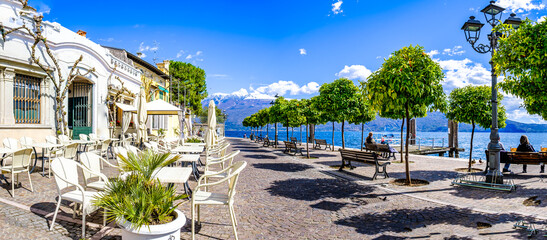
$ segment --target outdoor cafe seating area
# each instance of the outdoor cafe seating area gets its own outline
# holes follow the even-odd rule
[[[49,229],[53,229],[59,208],[63,201],[72,202],[73,218],[81,215],[82,221],[82,236],[85,236],[86,216],[95,212],[98,208],[92,203],[101,191],[105,191],[110,180],[104,172],[108,169],[117,171],[119,177],[127,176],[121,158],[127,158],[132,154],[138,155],[146,151],[157,153],[166,153],[179,158],[172,164],[154,171],[155,177],[163,184],[179,187],[178,192],[187,194],[188,201],[184,204],[191,204],[193,220],[195,214],[199,214],[199,206],[206,205],[228,205],[230,212],[230,219],[236,219],[233,205],[235,189],[234,173],[238,173],[246,166],[246,162],[234,162],[240,151],[229,151],[230,144],[222,137],[216,137],[213,144],[202,143],[191,143],[179,138],[165,138],[143,141],[138,141],[134,135],[130,134],[125,139],[102,138],[92,134],[80,134],[77,140],[64,135],[46,137],[46,142],[39,142],[30,137],[24,137],[20,139],[8,138],[3,139],[0,151],[2,177],[2,183],[11,185],[10,195],[15,200],[20,191],[33,191],[32,181],[41,180],[35,178],[54,178],[58,193],[55,200],[57,204]],[[20,174],[28,175],[28,182],[21,183],[23,187],[17,188]],[[215,192],[211,192],[211,186],[220,185],[229,182],[226,186],[214,188]],[[188,181],[197,181],[197,186],[191,189]],[[236,234],[236,223],[233,221],[233,230]],[[193,221],[192,229],[194,235],[195,230]],[[105,227],[106,218],[102,220]]]

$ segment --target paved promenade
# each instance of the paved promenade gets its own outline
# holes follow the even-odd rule
[[[247,160],[248,166],[241,175],[237,190],[235,209],[239,225],[238,230],[240,239],[404,239],[409,238],[434,239],[527,239],[527,232],[523,230],[513,230],[512,225],[519,220],[534,222],[539,229],[547,224],[547,182],[541,182],[538,168],[529,167],[528,174],[515,174],[511,176],[520,186],[515,193],[507,193],[450,186],[449,181],[458,174],[453,169],[466,166],[466,162],[435,157],[411,156],[412,176],[430,181],[430,185],[419,187],[398,187],[388,183],[395,178],[404,176],[404,164],[393,163],[388,167],[392,179],[370,181],[375,167],[365,165],[348,172],[340,172],[332,166],[340,164],[339,153],[321,150],[312,150],[313,159],[284,154],[281,149],[265,148],[248,140],[232,138],[230,142],[232,150],[242,150],[236,161]],[[57,222],[53,231],[47,230],[55,204],[56,191],[53,181],[34,172],[32,176],[35,192],[26,191],[28,180],[21,175],[22,187],[16,189],[16,197],[12,199],[7,190],[11,186],[3,182],[0,191],[0,232],[2,239],[78,239],[80,232],[80,219],[72,219],[72,212],[68,205],[62,207],[62,220]],[[203,206],[202,211],[202,225],[197,239],[234,239],[226,206]],[[101,214],[97,213],[90,217],[90,222],[86,236],[93,239],[120,239],[120,230],[100,227]],[[525,206],[521,203],[530,196],[537,196],[542,202],[537,206]],[[179,207],[190,218],[190,204],[186,202]],[[183,228],[182,239],[190,239],[190,232]],[[105,169],[110,176],[116,175],[114,169]],[[546,239],[538,234],[532,239]],[[484,223],[492,227],[478,228]],[[193,180],[189,186],[196,186]],[[513,166],[516,171],[521,166]]]

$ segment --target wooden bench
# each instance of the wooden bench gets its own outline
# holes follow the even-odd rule
[[[387,144],[365,143],[365,150],[367,151],[380,153],[384,158],[388,159],[393,158],[395,161],[396,159],[396,155],[394,154],[398,152],[392,148]]]
[[[501,151],[500,154],[500,163],[519,164],[539,165],[547,163],[547,152],[509,152]],[[486,162],[487,162],[485,171],[487,171],[489,167],[489,151],[485,149],[486,158]]]
[[[298,141],[296,137],[290,137],[290,142],[292,142],[296,144],[301,145],[301,142]]]
[[[321,139],[315,139],[315,143],[314,148],[319,149],[321,149],[321,145],[324,145],[325,147],[325,151],[328,147],[331,150],[333,150],[332,144],[328,144],[326,141],[327,140]]]
[[[293,142],[284,141],[285,147],[284,153],[288,153],[292,152],[289,150],[294,149],[294,155],[297,155],[295,154],[300,153],[302,156],[303,154],[302,152],[303,148],[296,147],[298,146]]]
[[[275,141],[274,139],[273,141],[271,140],[267,137],[266,136],[263,140],[263,146],[266,147],[272,146],[276,146]]]
[[[356,168],[351,165],[351,161],[355,161],[370,164],[375,164],[375,173],[372,178],[372,180],[375,180],[378,174],[383,173],[385,178],[389,178],[386,168],[390,163],[390,162],[384,159],[380,160],[377,153],[371,152],[367,152],[355,150],[343,149],[339,149],[342,159],[342,164],[339,170],[342,171],[345,166],[349,166],[351,169]],[[384,163],[380,163],[381,160]],[[379,169],[382,168],[382,170]]]

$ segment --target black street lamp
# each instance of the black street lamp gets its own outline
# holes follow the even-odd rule
[[[497,108],[498,102],[496,84],[497,86],[497,76],[495,73],[492,60],[490,60],[492,81],[492,97],[491,101],[492,109],[492,124],[490,138],[490,142],[488,146],[489,156],[489,162],[488,163],[489,169],[486,175],[486,182],[493,183],[503,183],[503,176],[500,170],[500,153],[501,147],[499,143],[498,122],[498,113]],[[490,42],[488,45],[482,44],[475,45],[480,36],[480,30],[484,25],[479,20],[475,20],[475,16],[471,16],[469,20],[463,25],[462,30],[464,30],[466,41],[470,43],[473,49],[477,52],[483,54],[490,52],[492,57],[497,47],[498,40],[501,35],[499,32],[493,32],[487,35]],[[501,20],[502,13],[505,9],[499,6],[495,5],[495,1],[490,1],[490,4],[480,11],[483,12],[487,22],[494,28]],[[503,23],[510,24],[516,29],[521,24],[521,19],[516,17],[514,13]]]

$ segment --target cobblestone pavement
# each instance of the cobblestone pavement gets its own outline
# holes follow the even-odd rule
[[[534,175],[517,175],[524,192],[508,193],[517,195],[511,196],[504,193],[450,187],[449,181],[456,173],[451,170],[457,167],[465,167],[465,162],[439,160],[439,158],[412,156],[412,176],[431,181],[429,186],[414,188],[398,187],[388,183],[392,179],[373,181],[369,179],[373,172],[373,166],[358,167],[350,172],[340,172],[329,166],[340,165],[339,153],[320,150],[312,150],[313,159],[305,159],[301,157],[284,154],[281,149],[265,148],[248,140],[232,138],[232,150],[242,150],[236,161],[247,160],[248,166],[242,173],[238,184],[235,207],[238,223],[238,235],[240,239],[399,239],[412,238],[435,239],[522,239],[527,237],[526,231],[511,229],[516,220],[525,220],[536,223],[539,228],[546,224],[545,220],[517,214],[510,211],[541,213],[545,208],[544,203],[537,207],[524,207],[521,200],[533,192],[526,190],[530,185],[543,200],[547,183],[540,184]],[[18,236],[12,239],[78,239],[81,225],[70,222],[57,221],[54,231],[47,231],[49,221],[42,215],[0,203],[0,236]],[[16,202],[46,212],[54,212],[56,191],[52,180],[33,173],[32,178],[35,192],[31,193],[24,188],[16,188],[16,197],[12,199],[7,190],[11,185],[1,183],[0,198]],[[234,239],[227,207],[223,206],[203,206],[202,211],[202,225],[197,239]],[[393,163],[388,169],[393,177],[402,177],[404,165]],[[120,229],[115,228],[102,239],[120,239]],[[190,218],[190,204],[186,201],[178,207]],[[189,219],[181,235],[181,239],[189,239]],[[68,218],[72,217],[72,210],[65,204],[61,213]],[[100,229],[88,226],[87,237],[94,235]],[[92,215],[92,222],[101,223],[101,213]],[[110,177],[116,174],[112,169],[104,169]],[[28,180],[21,176],[22,186],[28,186]],[[484,223],[493,225],[487,228],[479,229]],[[485,211],[497,206],[500,210]],[[195,181],[190,181],[190,186],[195,188]],[[538,235],[533,238],[544,239]],[[530,167],[529,172],[536,171]]]

